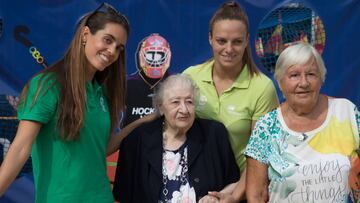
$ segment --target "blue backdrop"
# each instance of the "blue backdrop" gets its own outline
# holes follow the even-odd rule
[[[103,1],[87,0],[78,1],[72,0],[43,0],[21,1],[1,0],[0,8],[0,94],[18,94],[28,79],[44,67],[38,64],[29,51],[29,47],[38,51],[37,57],[42,56],[47,64],[51,64],[63,55],[72,36],[77,22],[85,12],[89,12],[95,9]],[[128,16],[131,24],[131,34],[127,46],[127,63],[128,75],[136,70],[134,55],[137,45],[143,38],[151,33],[159,33],[170,42],[172,53],[172,60],[170,68],[173,72],[179,72],[191,65],[201,63],[211,56],[211,51],[208,42],[208,23],[213,13],[223,1],[219,0],[155,0],[151,1],[141,0],[108,0],[116,8]],[[295,1],[273,0],[238,0],[247,11],[250,20],[251,44],[257,64],[267,75],[271,75],[262,65],[255,54],[255,37],[257,33],[257,29],[263,19],[273,10],[287,3],[299,2],[312,9],[322,20],[325,28],[326,38],[326,43],[323,55],[328,71],[327,78],[322,90],[323,92],[336,97],[345,97],[360,105],[360,98],[358,91],[360,84],[358,77],[360,70],[360,60],[358,56],[360,44],[360,0],[305,0]]]
[[[19,94],[23,86],[31,76],[41,70],[43,66],[38,64],[29,50],[30,48],[39,62],[43,58],[47,64],[52,64],[63,55],[71,39],[77,23],[84,13],[94,11],[102,1],[90,0],[0,0],[0,94]],[[170,68],[171,72],[180,72],[189,66],[200,63],[212,56],[208,40],[208,23],[212,15],[223,1],[218,0],[108,0],[112,5],[129,17],[131,25],[131,32],[127,46],[127,69],[129,74],[136,71],[134,54],[139,42],[151,33],[158,33],[166,38],[171,45],[172,57]],[[360,96],[359,92],[360,82],[358,78],[360,71],[360,60],[358,56],[360,44],[360,0],[301,0],[297,1],[271,0],[238,0],[247,11],[250,21],[250,42],[255,60],[262,71],[271,77],[270,72],[260,63],[260,59],[255,55],[255,40],[258,28],[262,21],[269,13],[285,4],[294,3],[300,3],[313,10],[322,20],[325,30],[326,43],[323,55],[328,71],[327,78],[322,90],[326,94],[337,97],[345,97],[360,106]],[[8,199],[0,199],[0,202],[27,202],[33,198],[33,187],[31,178],[25,176],[15,182],[9,191]]]

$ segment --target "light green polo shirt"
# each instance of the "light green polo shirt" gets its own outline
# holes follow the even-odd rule
[[[59,85],[54,84],[54,78],[47,81],[43,80],[39,84],[45,84],[34,104],[33,99],[36,93],[39,81],[42,73],[31,80],[27,96],[25,102],[19,105],[18,116],[20,120],[29,120],[39,122],[43,124],[32,147],[32,159],[35,183],[36,199],[36,203],[76,203],[80,202],[93,203],[114,203],[106,170],[106,148],[109,136],[110,128],[110,118],[108,106],[102,87],[95,83],[86,83],[87,105],[84,121],[84,125],[80,133],[80,139],[75,141],[63,141],[58,138],[59,132],[57,126],[57,115],[59,100]],[[49,74],[44,77],[49,79]]]
[[[211,60],[199,65],[193,66],[188,68],[184,72],[192,77],[199,89],[200,95],[198,99],[196,110],[196,115],[201,118],[213,119],[222,122],[226,127],[230,135],[229,139],[237,162],[242,172],[245,167],[245,159],[244,152],[251,133],[251,125],[252,121],[256,120],[261,116],[278,106],[278,100],[275,88],[271,80],[263,74],[255,75],[251,78],[250,75],[249,70],[246,65],[232,86],[228,90],[224,91],[222,95],[218,96],[212,77],[212,68],[215,61]]]

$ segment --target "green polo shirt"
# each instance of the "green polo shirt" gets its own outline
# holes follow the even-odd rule
[[[106,148],[109,136],[110,128],[110,119],[107,100],[105,98],[103,89],[96,82],[92,83],[88,82],[86,85],[87,102],[83,128],[81,130],[79,140],[73,141],[63,141],[58,137],[59,133],[57,126],[57,115],[59,100],[59,85],[55,83],[53,78],[49,78],[51,74],[44,76],[44,80],[39,80],[42,75],[41,73],[30,81],[28,93],[25,102],[19,106],[18,114],[19,120],[29,120],[39,122],[43,124],[32,147],[32,156],[36,195],[36,203],[76,203],[81,202],[92,203],[107,203],[114,202],[106,170]],[[37,88],[44,85],[35,102],[33,103]]]
[[[233,149],[237,162],[242,172],[245,167],[245,160],[244,151],[249,139],[251,132],[251,125],[252,121],[256,120],[261,116],[278,106],[278,100],[275,88],[271,80],[263,74],[255,75],[252,78],[246,65],[232,86],[228,90],[224,91],[222,95],[218,96],[212,77],[212,69],[214,61],[212,60],[199,65],[190,67],[183,72],[187,74],[194,80],[200,91],[200,95],[198,99],[196,110],[196,115],[201,118],[213,119],[222,122],[226,127],[230,135],[229,139]]]

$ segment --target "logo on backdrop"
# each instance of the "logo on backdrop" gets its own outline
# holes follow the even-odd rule
[[[26,47],[28,48],[29,52],[36,62],[44,68],[47,68],[47,64],[46,64],[43,56],[42,56],[40,52],[26,36],[26,35],[30,33],[30,30],[27,26],[23,25],[19,25],[15,27],[14,32],[13,34],[15,39]]]
[[[150,107],[133,107],[131,110],[131,115],[136,116],[140,116],[140,118],[146,115],[150,114],[154,112],[154,108]]]

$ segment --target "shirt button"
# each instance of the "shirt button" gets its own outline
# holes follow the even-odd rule
[[[200,181],[200,179],[199,178],[195,178],[194,181],[194,182],[199,183]]]

